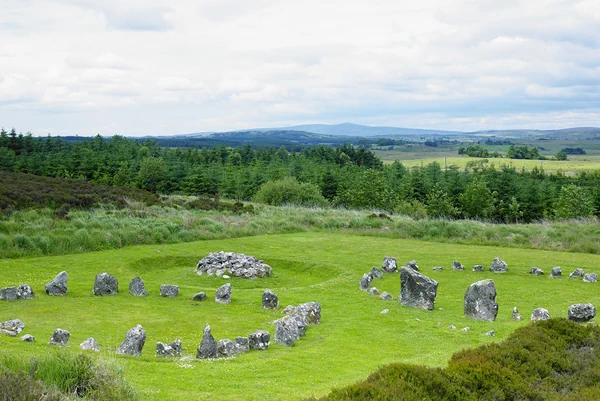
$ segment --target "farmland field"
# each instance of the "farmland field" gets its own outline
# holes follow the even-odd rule
[[[0,337],[0,353],[36,355],[52,352],[77,352],[77,345],[92,335],[103,348],[97,357],[113,360],[123,365],[126,377],[146,400],[288,400],[323,395],[330,390],[362,379],[382,364],[398,361],[442,367],[454,352],[504,338],[516,328],[526,324],[533,308],[546,307],[554,317],[566,317],[568,305],[578,302],[600,302],[600,293],[592,289],[598,285],[567,278],[574,268],[581,267],[587,272],[598,271],[600,256],[585,254],[449,244],[325,233],[300,233],[163,245],[136,246],[117,250],[63,256],[1,260],[0,287],[28,283],[36,290],[37,299],[0,304],[0,321],[18,318],[26,323],[25,332],[36,336],[36,344],[22,343],[19,338]],[[280,311],[262,311],[260,294],[268,287],[279,296],[281,306],[317,300],[322,306],[322,324],[309,327],[306,335],[290,349],[272,342],[268,351],[252,351],[232,359],[197,362],[194,358],[205,324],[210,323],[215,339],[234,338],[262,328],[274,334],[273,321],[281,316]],[[385,255],[396,257],[400,265],[415,258],[422,272],[440,282],[435,310],[429,311],[406,308],[393,301],[384,301],[357,290],[360,277],[374,265],[380,266]],[[229,278],[233,288],[232,303],[227,306],[213,302],[215,288],[225,283],[226,279],[194,275],[193,269],[198,260],[210,252],[220,250],[240,252],[256,256],[273,266],[274,273],[270,278],[251,280]],[[496,322],[478,322],[463,317],[462,305],[464,292],[471,283],[484,278],[494,278],[500,309]],[[138,358],[116,355],[115,351],[128,329],[139,323],[146,329],[147,339],[143,355]],[[121,293],[112,297],[93,297],[91,291],[95,274],[107,271],[119,279]],[[153,355],[156,341],[169,342],[180,337],[184,348],[184,359],[158,359]],[[69,293],[64,297],[49,297],[43,292],[44,285],[63,269],[69,272]],[[498,255],[510,265],[507,274],[475,273],[470,270],[474,264],[488,265]],[[59,327],[72,333],[68,348],[57,350],[46,344],[53,330]],[[150,295],[146,298],[135,298],[127,292],[129,280],[138,274],[143,278]],[[398,274],[389,274],[372,285],[397,297],[400,285]],[[161,284],[178,284],[181,290],[178,298],[162,298],[157,294]],[[557,264],[563,267],[563,279],[550,279],[546,274]],[[518,306],[526,321],[516,322],[511,319],[512,306]],[[197,291],[207,291],[209,300],[199,303],[190,300]],[[532,265],[545,269],[546,275],[537,277],[527,274]],[[452,271],[449,266],[454,259],[465,264],[466,271]],[[448,325],[471,328],[470,332],[447,330]],[[444,272],[431,271],[433,266],[444,266]],[[487,330],[496,330],[496,337],[485,336]],[[387,307],[389,314],[379,313]]]

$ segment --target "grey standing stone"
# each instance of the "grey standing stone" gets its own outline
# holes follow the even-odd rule
[[[97,275],[94,283],[93,294],[97,296],[103,296],[116,295],[118,292],[118,280],[113,276],[105,272]]]
[[[68,275],[66,271],[63,271],[58,274],[52,281],[45,285],[45,290],[48,295],[55,296],[62,296],[67,294],[68,290],[67,285],[68,279]]]
[[[490,331],[486,332],[486,336],[495,336],[495,331],[493,330],[488,330]]]
[[[458,261],[453,261],[452,264],[452,269],[455,270],[464,270],[464,266]]]
[[[393,273],[397,271],[397,263],[395,258],[387,256],[385,256],[384,259],[382,266],[382,269],[384,273]]]
[[[91,350],[99,352],[100,351],[100,347],[96,340],[92,337],[91,337],[82,342],[79,346],[79,348],[83,350]]]
[[[273,291],[269,289],[265,289],[262,295],[262,308],[265,309],[277,309],[279,306],[279,302],[278,297]]]
[[[387,292],[385,291],[381,293],[379,297],[380,297],[380,299],[388,301],[393,301],[394,299],[394,297],[390,294]]]
[[[182,345],[180,340],[177,339],[169,344],[165,344],[159,341],[156,345],[156,357],[182,357]]]
[[[20,284],[17,288],[17,298],[20,299],[31,299],[35,298],[35,295],[33,290],[32,287],[26,284]]]
[[[7,287],[0,289],[0,300],[11,301],[15,301],[18,299],[17,292],[17,287]]]
[[[513,309],[512,316],[512,320],[519,321],[523,320],[522,319],[522,317],[518,310],[519,309],[515,306]]]
[[[279,319],[274,322],[276,327],[275,332],[274,339],[275,343],[290,347],[294,344],[295,340],[300,339],[297,322],[290,316],[286,316],[280,319]]]
[[[380,279],[383,277],[383,273],[380,269],[375,266],[373,266],[371,270],[370,275],[374,278]]]
[[[537,267],[532,267],[529,274],[539,276],[544,274],[543,270]]]
[[[17,319],[12,319],[14,320],[9,320],[4,322],[0,322],[0,333],[8,335],[13,337],[21,333],[24,328],[25,328],[25,324],[21,320]]]
[[[360,279],[359,288],[362,291],[367,291],[367,290],[371,284],[373,279],[371,275],[369,274],[363,274],[362,278]]]
[[[163,297],[175,297],[178,295],[179,291],[179,287],[176,285],[170,285],[162,284],[160,288],[160,295]]]
[[[220,287],[216,289],[215,302],[223,304],[227,304],[231,303],[231,297],[232,291],[230,282],[225,284]]]
[[[64,347],[67,346],[70,337],[70,333],[68,331],[58,328],[54,331],[54,332],[48,344],[51,345],[55,345]]]
[[[210,326],[211,325],[207,324],[204,329],[203,333],[203,337],[201,341],[200,345],[197,350],[196,359],[217,359],[217,343],[214,337],[212,336]]]
[[[551,270],[550,278],[557,278],[562,276],[562,274],[561,267],[559,266],[555,267]]]
[[[482,272],[484,271],[484,267],[481,265],[474,265],[473,270],[473,272]]]
[[[141,355],[146,339],[146,333],[141,325],[138,324],[127,332],[124,340],[117,351],[118,354],[125,354],[137,356]]]
[[[236,347],[239,353],[240,352],[248,352],[250,348],[249,345],[249,339],[246,337],[237,336],[235,340]]]
[[[507,272],[507,264],[503,260],[498,257],[496,257],[492,262],[490,266],[490,271],[496,273],[503,273]]]
[[[463,332],[470,332],[470,327],[464,327],[464,328],[459,331]]]
[[[266,331],[262,330],[258,330],[248,336],[249,340],[250,349],[259,350],[265,350],[269,348],[270,342],[270,334]]]
[[[218,357],[233,357],[239,352],[235,342],[229,339],[220,339],[217,344],[217,351]]]
[[[420,270],[419,269],[419,267],[416,261],[414,260],[410,260],[406,265],[406,267],[408,267],[416,271]]]
[[[375,287],[370,287],[367,291],[370,295],[377,296],[381,295],[380,294],[379,290]]]
[[[576,322],[587,322],[593,319],[596,315],[596,310],[593,304],[590,303],[586,304],[575,304],[571,305],[568,309],[568,316],[569,320]]]
[[[320,324],[321,320],[321,307],[320,303],[316,302],[309,302],[307,303],[299,304],[296,310],[299,315],[304,317],[308,324]]]
[[[576,268],[570,275],[569,277],[574,278],[579,278],[584,276],[584,270],[580,268]]]
[[[204,301],[208,298],[207,297],[205,292],[200,292],[196,294],[192,297],[193,302],[194,301]]]
[[[549,311],[543,308],[537,308],[535,309],[534,309],[531,315],[531,321],[536,321],[547,320],[551,318]]]
[[[399,298],[399,302],[403,305],[415,308],[421,308],[429,310],[434,309],[434,305],[437,293],[438,282],[428,277],[409,267],[403,267],[400,273],[401,289]]]
[[[595,273],[588,273],[590,274],[585,274],[583,277],[583,282],[594,283],[598,281],[598,275]]]
[[[498,312],[498,304],[495,300],[496,296],[496,290],[493,280],[488,279],[476,282],[470,285],[465,294],[464,299],[464,315],[476,320],[484,320],[491,321],[495,320]]]
[[[129,288],[129,292],[134,296],[140,297],[144,297],[148,295],[143,280],[139,277],[135,277],[130,281]]]
[[[35,342],[35,337],[29,334],[25,334],[25,335],[21,337],[22,341],[25,342]]]

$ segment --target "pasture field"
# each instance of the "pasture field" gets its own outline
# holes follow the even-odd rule
[[[516,328],[527,325],[531,311],[537,307],[546,307],[554,317],[566,317],[568,305],[579,302],[600,304],[598,285],[568,278],[568,274],[578,266],[589,272],[600,272],[600,255],[469,245],[445,244],[412,240],[325,233],[295,233],[173,244],[135,246],[116,250],[59,256],[0,260],[0,287],[28,283],[36,290],[36,299],[0,304],[0,321],[17,318],[26,322],[25,332],[36,336],[36,344],[22,343],[20,338],[0,337],[0,352],[28,356],[57,352],[77,353],[80,342],[93,335],[103,348],[96,357],[121,364],[128,380],[145,400],[290,400],[327,394],[331,389],[361,380],[383,364],[397,361],[443,367],[454,352],[505,338]],[[322,306],[322,323],[308,328],[306,335],[291,348],[272,343],[268,351],[253,351],[227,360],[199,361],[194,359],[205,323],[209,323],[216,339],[244,336],[258,329],[265,329],[274,334],[273,321],[281,316],[281,311],[262,311],[260,294],[268,287],[279,296],[281,306],[317,300]],[[385,255],[397,257],[399,265],[413,259],[417,261],[423,273],[440,282],[434,311],[412,309],[368,295],[357,288],[360,277],[375,265],[380,266]],[[211,252],[222,250],[246,253],[262,259],[273,267],[273,275],[265,279],[247,280],[197,276],[193,271],[198,260]],[[472,282],[488,278],[495,279],[500,312],[495,322],[474,321],[463,317],[463,293]],[[117,356],[115,351],[129,329],[139,323],[147,330],[147,340],[142,357]],[[94,297],[91,292],[95,275],[105,271],[119,278],[120,294],[110,297]],[[44,285],[63,269],[69,272],[69,293],[64,297],[49,297],[44,292]],[[156,341],[169,342],[180,337],[184,347],[184,359],[160,359],[155,357]],[[508,262],[509,271],[503,274],[471,272],[473,264],[488,266],[496,255]],[[54,329],[59,327],[71,332],[69,347],[59,350],[46,344]],[[374,286],[397,297],[400,286],[398,273],[374,281]],[[228,280],[233,286],[232,304],[224,305],[214,303],[214,290]],[[135,298],[128,293],[129,280],[137,275],[142,277],[149,292],[147,298]],[[158,294],[161,283],[181,286],[178,298],[161,298]],[[547,274],[556,265],[562,266],[563,278],[551,280]],[[511,319],[512,306],[518,306],[525,320],[519,323]],[[190,301],[197,291],[206,291],[209,299],[201,303]],[[533,265],[545,269],[545,276],[532,276],[527,273]],[[466,271],[451,271],[452,260],[459,260],[465,265]],[[444,272],[431,271],[433,266],[444,266]],[[496,330],[495,338],[484,335],[489,330]],[[468,325],[470,332],[459,331]],[[379,313],[387,307],[389,314]],[[447,330],[453,324],[458,330]]]

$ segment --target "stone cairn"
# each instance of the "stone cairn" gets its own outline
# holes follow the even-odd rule
[[[252,256],[230,252],[222,252],[211,253],[207,256],[199,261],[196,267],[195,271],[197,275],[201,275],[205,274],[209,276],[215,276],[220,277],[224,275],[230,275],[235,277],[250,278],[261,278],[270,276],[272,273],[272,267],[259,260]]]

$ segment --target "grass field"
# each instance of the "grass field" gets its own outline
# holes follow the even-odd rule
[[[25,283],[32,285],[37,294],[37,299],[0,304],[0,321],[18,318],[26,323],[25,332],[36,336],[36,344],[21,343],[20,338],[0,337],[0,353],[38,355],[54,351],[47,343],[53,330],[58,327],[71,331],[69,347],[60,352],[77,352],[78,344],[93,335],[103,348],[97,358],[109,358],[124,366],[126,377],[146,400],[290,400],[326,394],[329,390],[364,378],[382,364],[399,361],[443,367],[452,353],[465,348],[503,339],[516,328],[528,323],[511,321],[512,306],[518,306],[526,320],[534,307],[546,307],[554,317],[566,317],[568,305],[577,302],[600,303],[598,285],[567,278],[575,267],[599,273],[600,255],[435,243],[327,233],[298,233],[165,245],[134,246],[116,250],[62,256],[0,260],[0,287]],[[205,324],[209,322],[216,339],[246,335],[260,328],[274,333],[272,321],[280,317],[280,311],[261,311],[261,294],[266,287],[278,293],[282,306],[316,300],[322,304],[322,324],[309,327],[306,336],[289,349],[273,343],[268,351],[254,351],[229,360],[197,361],[193,359]],[[416,310],[370,296],[358,290],[358,280],[374,265],[381,265],[384,255],[396,256],[400,264],[415,258],[425,274],[440,282],[435,311]],[[224,283],[225,279],[196,276],[193,272],[196,262],[207,253],[221,250],[241,252],[257,256],[273,266],[274,276],[260,280],[229,279],[234,288],[231,305],[216,304],[213,300],[215,288]],[[484,278],[493,278],[498,292],[499,314],[496,322],[476,322],[463,317],[462,306],[464,292],[470,284]],[[147,330],[146,348],[140,358],[116,355],[115,351],[128,329],[139,323]],[[91,292],[95,274],[105,271],[119,278],[121,293],[112,297],[93,297]],[[69,294],[65,297],[49,297],[43,292],[44,284],[62,269],[69,272]],[[180,337],[184,347],[184,359],[157,359],[153,352],[157,341],[169,342]],[[469,270],[475,264],[489,265],[496,255],[510,264],[507,274],[475,273]],[[133,298],[127,291],[129,280],[136,275],[142,276],[150,293],[147,298]],[[400,288],[398,273],[374,281],[376,287],[397,296]],[[555,264],[563,267],[564,278],[533,277],[527,273],[532,266],[542,267],[547,273]],[[179,298],[169,299],[158,297],[160,284],[178,284],[181,290]],[[210,299],[202,303],[191,302],[190,297],[198,291],[206,291]],[[449,269],[453,260],[460,260],[468,270],[459,273]],[[469,325],[471,332],[449,331],[446,326],[453,324],[459,329]],[[486,337],[487,330],[496,330],[496,337]],[[441,273],[430,269],[439,265],[446,267]],[[387,314],[379,314],[385,308],[391,311]]]

